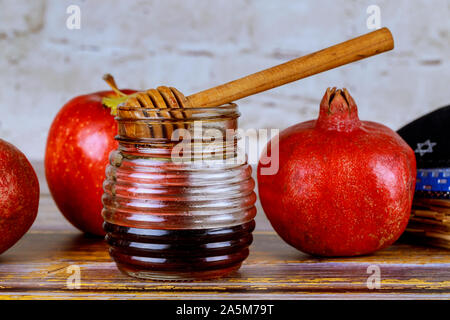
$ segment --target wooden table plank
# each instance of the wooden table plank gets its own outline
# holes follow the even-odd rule
[[[0,298],[26,298],[35,297],[58,298],[198,298],[271,298],[364,297],[391,296],[434,298],[450,298],[450,256],[447,250],[421,247],[405,244],[398,244],[369,256],[362,257],[323,259],[303,254],[288,246],[273,232],[255,232],[255,241],[249,257],[239,271],[227,277],[217,280],[190,282],[171,282],[147,281],[131,278],[119,272],[108,256],[106,243],[100,239],[90,238],[73,231],[34,231],[27,234],[18,245],[0,257]],[[368,276],[366,268],[371,265],[379,265],[381,272],[381,289],[369,290],[366,284]],[[80,266],[81,273],[81,289],[69,289],[66,281],[70,275],[67,268],[72,265]]]

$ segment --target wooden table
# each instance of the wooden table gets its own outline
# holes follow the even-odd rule
[[[254,243],[251,247],[251,254],[239,271],[223,279],[197,282],[164,282],[142,281],[121,274],[109,257],[104,240],[86,237],[68,224],[57,210],[50,196],[44,194],[41,199],[40,211],[37,220],[30,231],[15,246],[0,257],[0,299],[54,299],[98,299],[129,299],[156,298],[163,299],[184,298],[209,299],[213,298],[234,299],[260,299],[375,298],[450,298],[450,250],[423,247],[400,243],[369,256],[353,258],[326,259],[316,258],[303,254],[284,243],[273,231],[261,211],[257,220],[258,227],[254,234]],[[367,278],[372,275],[368,270],[380,269],[380,289],[368,289]],[[80,289],[74,288],[70,277],[79,266],[80,273]]]

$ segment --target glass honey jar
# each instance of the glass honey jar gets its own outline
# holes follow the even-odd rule
[[[149,109],[126,106],[119,106],[116,118],[119,129],[117,150],[111,152],[104,185],[103,206],[104,227],[111,255],[120,270],[129,275],[140,278],[162,280],[193,280],[219,277],[238,269],[249,254],[249,247],[252,242],[252,232],[255,226],[254,218],[256,214],[254,189],[255,183],[251,176],[251,167],[246,161],[246,156],[238,149],[238,119],[240,114],[236,104],[228,104],[216,108],[168,109]]]

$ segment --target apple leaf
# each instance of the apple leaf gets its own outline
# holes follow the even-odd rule
[[[119,97],[104,97],[102,100],[102,104],[107,107],[111,109],[111,113],[112,115],[116,115],[117,113],[117,107],[121,104],[125,102],[128,98],[128,96],[121,96]]]

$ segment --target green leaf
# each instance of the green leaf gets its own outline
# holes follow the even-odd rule
[[[117,113],[117,108],[120,104],[125,102],[128,98],[128,96],[122,96],[120,97],[104,97],[102,100],[102,104],[107,107],[111,109],[111,113],[112,115],[116,115]]]

